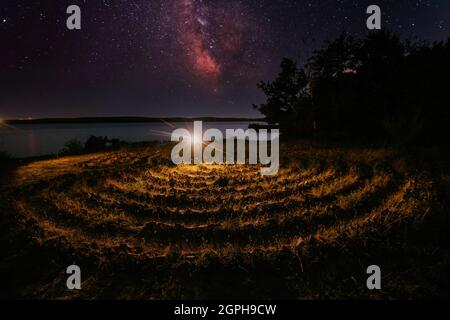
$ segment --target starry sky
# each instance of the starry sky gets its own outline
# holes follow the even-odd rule
[[[446,40],[450,35],[450,0],[191,0],[2,0],[0,10],[0,118],[6,119],[52,117],[107,116],[217,116],[260,117],[251,104],[264,102],[264,97],[255,84],[261,80],[271,80],[277,74],[282,57],[289,57],[303,63],[315,49],[344,32],[362,37],[366,32],[366,8],[373,3],[382,8],[383,28],[397,33],[403,38],[432,41]],[[82,12],[82,30],[70,31],[66,28],[66,8],[73,4],[80,5]]]

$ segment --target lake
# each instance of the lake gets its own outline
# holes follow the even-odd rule
[[[193,122],[180,122],[176,123],[92,123],[86,124],[82,123],[74,124],[27,124],[0,126],[0,151],[4,151],[12,156],[20,158],[57,154],[64,146],[66,142],[72,139],[76,139],[84,143],[91,135],[100,136],[106,136],[111,139],[115,138],[129,142],[156,141],[169,141],[172,131],[178,128],[188,128],[192,133]],[[227,129],[248,129],[249,124],[254,122],[203,122],[204,131],[210,128],[217,128],[223,132]]]

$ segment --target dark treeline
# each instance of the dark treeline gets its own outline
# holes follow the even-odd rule
[[[255,107],[264,115],[269,123],[278,123],[283,134],[289,137],[306,137],[339,138],[349,141],[389,141],[397,143],[424,142],[441,142],[448,137],[450,97],[450,39],[445,43],[435,43],[431,45],[402,41],[396,36],[387,32],[375,32],[362,39],[356,39],[350,36],[344,35],[329,43],[322,49],[315,52],[306,65],[300,68],[293,60],[284,59],[281,64],[281,72],[275,80],[270,82],[262,82],[257,85],[267,95],[267,102]]]
[[[76,139],[71,140],[66,143],[64,147],[59,153],[60,156],[73,155],[78,155],[118,149],[125,146],[130,145],[125,142],[118,139],[110,139],[107,137],[99,136],[95,136],[91,135],[84,144]]]

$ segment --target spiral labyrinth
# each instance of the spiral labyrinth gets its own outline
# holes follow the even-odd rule
[[[388,236],[390,229],[424,220],[431,207],[433,199],[433,182],[425,177],[408,175],[382,161],[373,161],[363,153],[359,159],[348,160],[344,163],[324,155],[322,161],[302,165],[303,158],[300,153],[295,160],[284,164],[277,176],[263,178],[257,166],[243,165],[188,165],[174,166],[167,158],[166,151],[147,148],[58,159],[33,163],[18,169],[11,187],[11,205],[25,231],[30,237],[35,246],[52,248],[54,254],[78,261],[89,261],[94,268],[108,263],[118,257],[128,265],[133,265],[143,278],[161,267],[176,268],[177,272],[194,272],[192,266],[204,265],[206,260],[213,260],[212,267],[221,273],[214,278],[234,277],[240,268],[244,274],[262,268],[266,271],[288,268],[280,276],[287,283],[310,272],[313,276],[319,263],[329,264],[339,260],[340,246],[352,246],[361,249],[370,238],[377,242]],[[174,291],[170,294],[159,291],[158,296],[183,296],[172,287],[185,287],[179,275],[174,278],[166,269],[165,276]],[[255,291],[249,296],[267,296],[274,290],[262,291],[257,279],[253,279],[256,283],[245,285]],[[119,296],[137,297],[135,292],[124,294],[121,290]],[[199,292],[193,296],[204,296]],[[139,296],[147,297],[142,291]]]

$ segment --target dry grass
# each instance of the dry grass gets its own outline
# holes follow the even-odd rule
[[[282,168],[276,177],[261,177],[258,166],[174,166],[168,158],[170,146],[162,145],[32,163],[17,169],[9,183],[3,186],[0,203],[4,221],[1,272],[9,275],[1,295],[8,297],[65,299],[70,298],[123,298],[128,299],[187,298],[385,298],[448,297],[450,256],[447,232],[450,231],[446,199],[448,176],[417,169],[391,150],[325,148],[308,144],[293,143],[282,145]],[[65,268],[74,262],[83,269],[83,291],[73,293],[65,289]],[[383,291],[371,292],[365,288],[366,268],[372,264],[379,264],[383,271]]]

